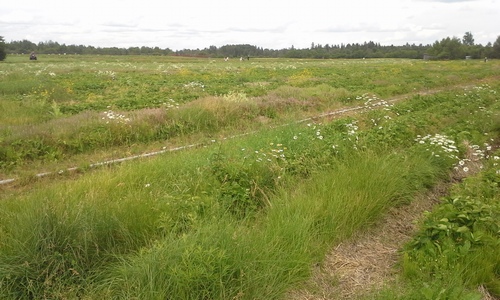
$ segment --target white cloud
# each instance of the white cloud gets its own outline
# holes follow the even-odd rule
[[[407,43],[428,44],[449,36],[462,37],[467,30],[473,33],[476,43],[494,42],[499,34],[497,20],[500,13],[500,0],[388,0],[383,2],[367,0],[352,0],[344,2],[321,0],[311,0],[304,3],[258,0],[248,2],[191,0],[166,3],[149,0],[138,1],[126,0],[112,2],[92,0],[84,1],[70,1],[50,0],[42,1],[25,0],[7,2],[0,7],[1,34],[7,41],[26,39],[36,42],[51,40],[67,44],[81,44],[105,47],[158,46],[162,48],[181,49],[205,48],[211,45],[221,46],[227,44],[246,43],[266,48],[309,47],[312,42],[320,44],[361,43],[368,41],[397,45]]]
[[[473,2],[478,0],[419,0],[417,1],[428,2],[436,2],[447,3],[451,3],[468,2]]]

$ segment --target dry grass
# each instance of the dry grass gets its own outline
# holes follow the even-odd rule
[[[156,124],[165,122],[167,118],[167,110],[164,108],[145,108],[143,109],[137,110],[132,113],[132,119],[139,123],[144,121],[145,120],[150,123]]]
[[[383,219],[366,231],[336,246],[327,256],[325,262],[314,270],[313,276],[304,289],[292,291],[290,299],[318,299],[355,299],[372,290],[382,286],[394,279],[394,267],[398,259],[398,250],[409,240],[416,229],[416,224],[424,211],[431,210],[446,190],[446,185],[437,187],[431,192],[420,197],[408,205],[391,209]]]
[[[479,293],[482,295],[482,299],[485,300],[497,300],[500,298],[495,297],[489,293],[487,289],[483,286],[479,286],[478,289]]]

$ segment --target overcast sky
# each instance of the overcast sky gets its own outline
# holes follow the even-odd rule
[[[332,45],[373,41],[383,45],[424,44],[430,44],[443,38],[456,36],[461,39],[465,32],[472,32],[476,44],[493,43],[500,34],[500,0],[342,0],[308,0],[302,1],[266,0],[232,1],[226,0],[187,0],[165,1],[141,0],[100,1],[92,0],[69,1],[53,0],[5,0],[0,6],[0,34],[7,42],[26,39],[36,43],[52,40],[63,44],[90,45],[98,47],[127,47],[143,46],[169,48],[173,50],[205,48],[213,45],[218,47],[228,44],[247,44],[273,49],[310,47],[311,43]]]

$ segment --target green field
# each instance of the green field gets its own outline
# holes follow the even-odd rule
[[[353,60],[310,60],[254,59],[247,61],[159,56],[40,56],[34,63],[21,56],[9,56],[0,66],[0,180],[14,180],[0,186],[0,299],[285,299],[290,291],[305,285],[315,265],[321,264],[328,252],[357,233],[370,229],[389,210],[407,205],[421,194],[459,174],[468,178],[453,185],[433,212],[426,215],[412,241],[401,249],[399,262],[394,268],[397,279],[371,294],[378,299],[482,299],[478,288],[500,297],[499,213],[500,155],[500,61],[436,61],[381,59]],[[157,154],[112,164],[101,163],[146,153]],[[168,151],[182,146],[183,151]]]

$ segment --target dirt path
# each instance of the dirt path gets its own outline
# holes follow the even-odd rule
[[[432,209],[448,191],[451,186],[466,177],[476,173],[481,169],[481,162],[469,152],[468,157],[471,161],[467,163],[470,171],[466,173],[462,171],[454,171],[451,175],[450,180],[439,184],[430,191],[417,197],[410,204],[393,208],[378,222],[372,225],[369,229],[338,245],[327,254],[324,262],[313,270],[313,275],[303,288],[291,291],[285,298],[293,300],[362,299],[387,284],[395,282],[398,277],[396,266],[399,259],[399,251],[412,237],[418,228],[418,224],[423,220],[423,213]],[[485,289],[479,288],[484,300],[495,300]]]
[[[449,184],[443,183],[435,188],[430,192],[419,197],[408,205],[391,209],[383,219],[372,225],[370,229],[338,245],[329,253],[321,266],[316,267],[311,278],[303,289],[292,291],[287,299],[301,300],[340,299],[357,299],[375,289],[379,288],[395,279],[394,268],[398,260],[398,250],[408,241],[416,230],[416,224],[421,217],[424,211],[430,211],[440,197],[446,193]]]

